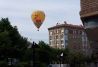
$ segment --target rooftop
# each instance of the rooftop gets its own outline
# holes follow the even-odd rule
[[[81,25],[78,25],[68,24],[64,22],[64,24],[57,23],[56,26],[54,26],[47,29],[49,30],[59,28],[70,28],[75,29],[79,29],[83,30],[85,28]]]

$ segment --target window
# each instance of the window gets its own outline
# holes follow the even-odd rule
[[[64,42],[65,41],[61,40],[61,44],[64,44]]]
[[[57,35],[58,33],[58,28],[56,31]]]
[[[52,35],[53,34],[51,30],[50,35]]]
[[[50,40],[52,40],[52,36],[50,36]]]
[[[50,41],[50,45],[52,45],[52,41]]]
[[[76,34],[78,34],[78,30],[76,30]]]
[[[65,45],[68,45],[68,40],[65,40]]]
[[[62,28],[61,33],[64,33],[64,30]]]
[[[85,35],[84,31],[83,33],[82,31],[82,35]]]
[[[65,48],[64,44],[63,46],[62,44],[62,48]]]
[[[57,29],[57,35],[59,33]]]
[[[98,27],[98,19],[93,19],[89,20],[85,22],[84,21],[85,28],[89,28]]]
[[[65,35],[65,40],[68,40],[68,35]]]
[[[58,39],[58,35],[56,35],[56,39]]]
[[[74,30],[74,34],[76,34],[76,30]]]
[[[57,30],[59,31],[60,34],[61,32],[61,30]]]
[[[59,45],[59,42],[57,40],[57,45]]]
[[[68,30],[65,30],[66,35],[68,32]]]
[[[52,35],[56,34],[56,30],[54,30],[52,34],[54,34]]]
[[[82,31],[78,31],[80,32],[78,33],[82,35]]]
[[[65,40],[66,43],[68,43],[68,40]]]
[[[61,40],[64,36],[63,33],[62,35],[61,33]]]
[[[68,30],[66,28],[65,33],[66,36],[68,34]]]
[[[72,34],[73,34],[73,30],[69,30],[69,33]]]

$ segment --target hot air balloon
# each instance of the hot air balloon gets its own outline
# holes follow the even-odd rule
[[[39,32],[39,29],[43,22],[45,18],[45,13],[42,11],[38,10],[38,11],[33,12],[31,16],[33,22],[38,29]]]

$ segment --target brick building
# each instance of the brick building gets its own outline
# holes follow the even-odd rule
[[[81,7],[80,16],[86,31],[88,38],[90,42],[90,45],[93,51],[93,54],[98,56],[98,0],[81,0]]]
[[[85,53],[85,54],[89,54],[90,50],[89,52],[90,48],[89,43],[85,32],[84,29],[84,28],[81,24],[80,26],[76,25],[68,24],[66,22],[63,24],[58,24],[57,22],[57,25],[52,27],[48,28],[49,32],[49,44],[51,47],[58,48],[63,49],[61,48],[66,48],[66,47],[73,51],[77,51]]]
[[[81,0],[81,10],[80,15],[83,19],[83,17],[87,17],[91,16],[98,15],[98,0]]]

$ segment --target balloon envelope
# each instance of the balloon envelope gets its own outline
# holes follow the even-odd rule
[[[38,31],[43,22],[45,18],[45,13],[42,11],[36,11],[34,12],[33,12],[31,17],[33,22],[38,29]]]

